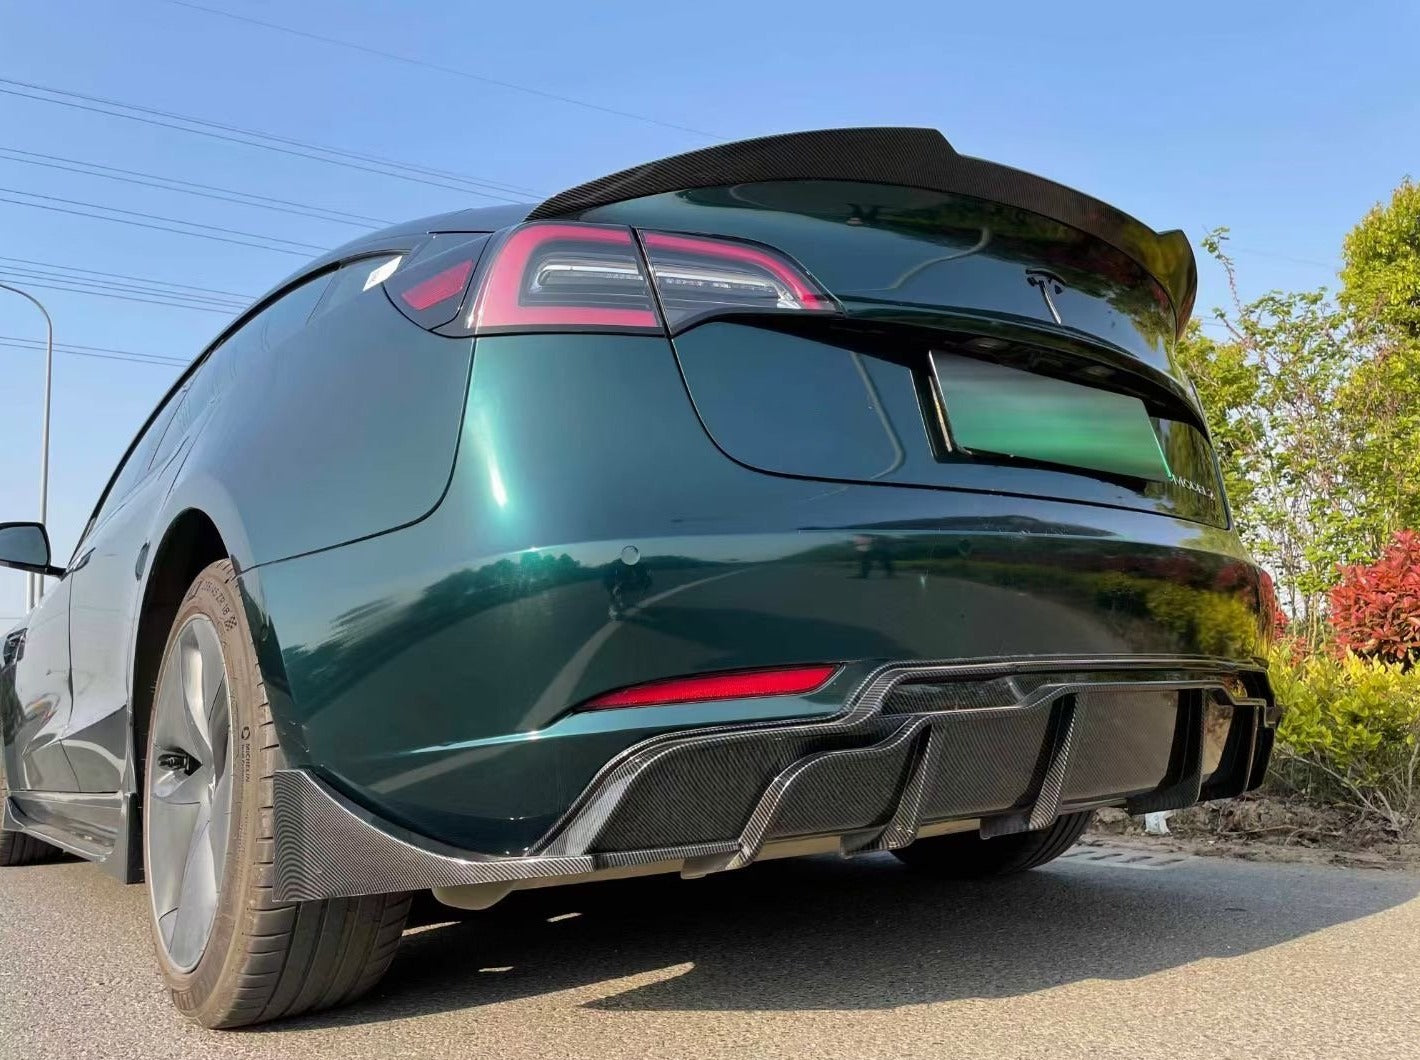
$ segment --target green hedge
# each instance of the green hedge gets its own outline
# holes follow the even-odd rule
[[[1405,671],[1400,666],[1347,654],[1315,653],[1299,657],[1290,644],[1274,649],[1269,670],[1275,695],[1285,709],[1278,735],[1278,754],[1274,760],[1273,783],[1320,802],[1339,803],[1376,817],[1397,833],[1412,833],[1420,822],[1420,668]]]

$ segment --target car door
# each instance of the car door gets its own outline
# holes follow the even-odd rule
[[[126,736],[126,644],[139,585],[138,572],[150,520],[170,477],[164,474],[175,448],[175,435],[195,379],[190,379],[165,399],[129,452],[81,540],[65,579],[69,586],[68,631],[72,699],[62,742],[75,775],[76,790],[88,792],[120,791]]]
[[[77,779],[62,745],[62,735],[69,720],[71,707],[69,629],[70,579],[66,576],[46,587],[47,591],[28,616],[24,629],[6,638],[5,653],[8,666],[13,666],[13,695],[7,695],[0,706],[5,753],[3,785],[11,790],[69,792],[78,790]]]

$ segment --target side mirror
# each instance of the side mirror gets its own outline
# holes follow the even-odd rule
[[[34,522],[0,523],[0,566],[38,574],[59,577],[65,574],[63,570],[50,565],[51,551],[47,532],[42,524]]]

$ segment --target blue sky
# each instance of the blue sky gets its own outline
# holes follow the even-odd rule
[[[446,0],[393,4],[371,0],[200,0],[209,6],[456,68],[536,93],[397,62],[158,0],[7,2],[0,25],[0,76],[435,167],[534,192],[550,192],[619,167],[713,142],[678,125],[730,139],[801,128],[864,124],[928,125],[943,130],[959,150],[1041,173],[1106,199],[1156,227],[1182,227],[1195,239],[1214,225],[1231,226],[1245,293],[1332,283],[1343,233],[1407,173],[1420,174],[1420,91],[1413,76],[1420,7],[1407,3],[1136,3],[888,4],[475,4]],[[0,146],[159,174],[393,221],[491,200],[0,94]],[[0,255],[255,295],[301,264],[301,257],[0,203]],[[50,526],[62,562],[119,454],[178,370],[172,367],[65,355],[55,357]],[[0,186],[332,247],[361,228],[45,169],[0,156]],[[226,321],[224,314],[35,289],[55,315],[56,341],[190,359]],[[41,353],[0,344],[0,519],[32,518],[37,509]],[[0,336],[40,337],[39,316],[18,298],[0,291]],[[23,610],[23,576],[0,573],[0,620]],[[1201,308],[1227,298],[1219,271],[1204,265]],[[640,120],[535,94],[543,92],[655,120]]]

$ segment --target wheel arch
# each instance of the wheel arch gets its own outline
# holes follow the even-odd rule
[[[185,592],[202,568],[221,559],[231,559],[239,572],[252,564],[250,544],[235,500],[222,482],[189,454],[154,520],[142,575],[144,584],[133,619],[133,632],[129,655],[129,675],[131,792],[141,792],[142,759],[145,753],[153,686],[170,627]]]
[[[152,708],[152,694],[163,652],[174,617],[188,588],[199,572],[212,563],[231,556],[226,540],[213,519],[202,509],[191,507],[179,511],[170,521],[157,545],[152,550],[135,629],[130,678],[132,747],[131,751],[133,791],[141,797],[143,765]]]

